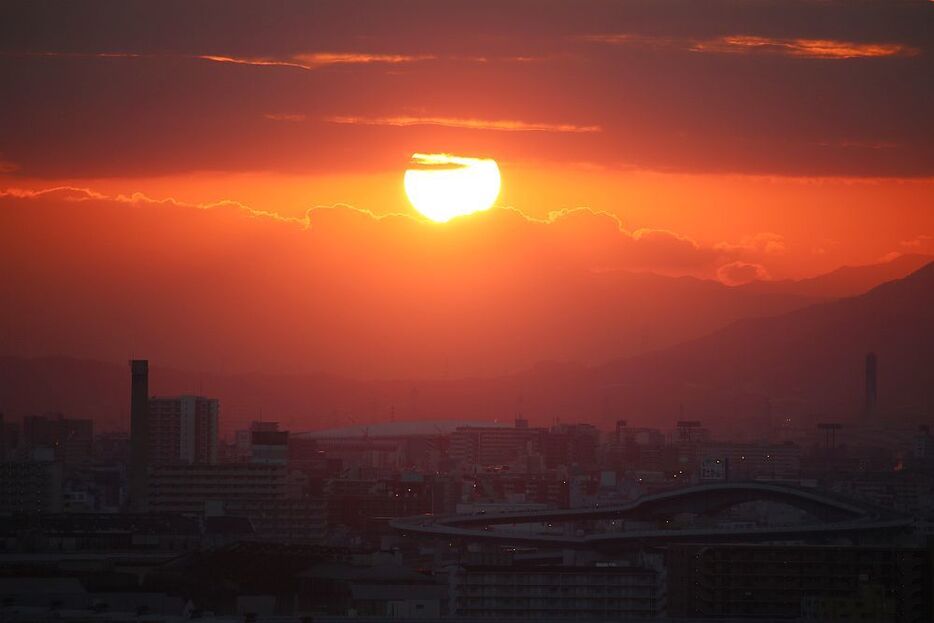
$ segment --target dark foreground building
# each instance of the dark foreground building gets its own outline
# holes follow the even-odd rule
[[[928,622],[932,620],[931,590],[932,586],[931,550],[924,548],[853,546],[844,547],[801,545],[714,545],[686,544],[669,547],[669,613],[673,616],[700,618],[783,618],[821,621]]]
[[[530,620],[554,618],[565,618],[602,621],[653,618],[659,614],[656,573],[653,569],[609,564],[581,566],[545,565],[514,565],[507,566],[485,565],[467,565],[457,571],[454,578],[456,615],[481,618],[521,618]]]

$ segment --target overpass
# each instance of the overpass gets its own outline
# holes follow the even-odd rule
[[[631,546],[677,542],[749,542],[800,539],[818,539],[844,535],[855,538],[904,531],[910,528],[912,520],[889,511],[815,490],[768,483],[751,482],[703,484],[646,495],[626,504],[568,509],[555,509],[489,514],[408,517],[393,520],[390,525],[404,533],[450,539],[529,546],[603,550]],[[736,505],[759,500],[786,504],[807,512],[814,521],[801,525],[732,527],[728,529],[704,527],[644,529],[577,535],[538,534],[527,530],[491,529],[491,526],[579,521],[610,520],[661,521],[682,513],[709,516]]]

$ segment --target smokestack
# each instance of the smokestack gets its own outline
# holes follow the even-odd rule
[[[148,378],[148,360],[131,360],[130,364],[131,374],[130,445],[129,499],[131,509],[137,512],[145,512],[147,508],[147,496],[149,461],[149,401]]]
[[[876,412],[877,402],[877,358],[875,352],[870,352],[866,355],[865,366],[865,409],[867,417],[874,417]]]

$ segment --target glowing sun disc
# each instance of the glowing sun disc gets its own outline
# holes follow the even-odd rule
[[[455,217],[489,209],[494,203],[500,191],[501,179],[497,163],[492,159],[464,157],[447,154],[417,154],[412,155],[412,163],[420,167],[407,169],[404,176],[404,185],[406,194],[413,207],[424,216],[436,222],[446,222]]]

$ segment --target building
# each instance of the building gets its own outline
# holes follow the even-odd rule
[[[154,467],[170,465],[193,465],[216,464],[218,460],[218,400],[199,396],[187,395],[171,397],[149,397],[148,360],[132,360],[130,364],[131,373],[129,501],[131,509],[138,511],[149,510],[147,497],[151,489],[149,481],[150,473]]]
[[[4,414],[0,411],[0,462],[10,460],[14,449],[18,446],[20,434],[20,428],[16,423],[10,422],[5,419]]]
[[[452,582],[453,606],[457,616],[484,618],[491,617],[505,618],[546,619],[566,618],[575,620],[588,619],[609,621],[657,617],[658,609],[657,571],[640,567],[600,564],[589,566],[531,565],[514,564],[509,566],[487,565],[466,565],[455,571]]]
[[[202,524],[197,518],[177,515],[138,513],[103,513],[85,512],[76,514],[38,513],[15,515],[0,518],[0,531],[6,538],[4,552],[27,554],[41,552],[53,554],[47,558],[46,563],[60,569],[56,555],[62,555],[62,560],[81,560],[77,567],[87,564],[85,568],[114,569],[110,565],[99,566],[89,563],[95,558],[99,561],[110,557],[105,553],[120,552],[124,555],[130,551],[167,552],[198,549],[203,545]],[[175,556],[156,555],[152,561],[165,561]],[[151,563],[136,560],[137,570]],[[76,555],[83,552],[89,556]]]
[[[250,462],[268,464],[287,465],[289,456],[288,449],[289,435],[288,431],[253,431],[251,435],[251,447]]]
[[[404,438],[394,437],[365,437],[322,437],[311,439],[318,450],[322,451],[329,461],[335,461],[344,470],[374,469],[389,473],[398,471],[404,464],[405,448],[406,442]],[[307,444],[310,438],[305,438]]]
[[[150,464],[154,466],[174,464],[216,464],[218,453],[217,445],[219,400],[191,395],[184,395],[173,397],[150,397],[148,410],[149,454]]]
[[[466,495],[462,496],[465,502],[518,501],[525,503],[543,504],[552,508],[566,508],[570,507],[571,483],[566,474],[560,470],[547,470],[536,473],[523,473],[516,471],[479,473],[472,477],[472,486],[468,486]]]
[[[761,444],[713,443],[707,443],[700,451],[701,463],[700,480],[735,480],[772,479],[793,479],[799,477],[801,469],[801,452],[798,446],[790,443],[778,445]]]
[[[927,549],[861,546],[843,547],[808,545],[717,545],[688,544],[670,546],[668,553],[668,616],[704,618],[795,618],[820,616],[822,621],[849,620],[916,622],[931,621],[931,555]]]
[[[546,468],[555,468],[561,466],[571,466],[594,467],[597,455],[596,451],[599,438],[599,432],[594,426],[587,424],[560,424],[552,428],[545,437],[544,452],[544,462]]]
[[[235,433],[233,462],[242,462],[271,463],[286,465],[289,460],[289,431],[280,431],[278,422],[253,421],[248,430],[240,430]]]
[[[506,465],[514,462],[524,454],[542,453],[544,449],[546,430],[541,428],[531,428],[523,426],[513,428],[491,426],[487,427],[463,426],[456,429],[451,435],[450,448],[450,457],[456,461],[475,466]]]
[[[433,512],[433,503],[441,501],[433,499],[434,490],[428,480],[407,481],[401,478],[382,479],[378,478],[340,478],[328,480],[326,484],[328,501],[329,525],[344,526],[352,529],[355,533],[372,537],[385,529],[389,519]]]
[[[279,422],[269,421],[252,421],[248,429],[236,431],[234,435],[234,461],[246,462],[250,461],[252,454],[252,441],[254,433],[259,432],[279,432]]]
[[[62,462],[68,469],[87,464],[92,460],[93,444],[93,424],[91,420],[83,419],[69,419],[58,413],[41,416],[26,416],[23,420],[21,442],[29,453],[36,449],[47,448],[52,450],[56,461]]]
[[[323,538],[326,528],[326,506],[321,498],[307,495],[306,479],[302,473],[288,471],[285,465],[270,463],[235,463],[218,465],[190,464],[165,465],[153,468],[150,473],[148,499],[149,511],[156,513],[178,513],[195,515],[245,517],[250,520],[257,538],[282,542],[317,542]]]
[[[315,564],[299,575],[298,603],[300,610],[308,612],[322,612],[328,615],[369,617],[375,620],[424,618],[438,620],[445,612],[448,594],[447,587],[435,578],[395,563],[374,561],[366,566],[329,562]]]
[[[612,465],[621,470],[638,470],[661,471],[665,465],[665,435],[658,429],[629,427],[625,421],[618,421],[613,441],[604,450],[605,459],[608,465]]]
[[[291,434],[288,439],[287,454],[287,460],[290,469],[296,470],[310,476],[321,477],[325,476],[329,470],[329,460],[325,452],[319,448],[315,439]],[[340,461],[333,461],[335,472],[339,471]]]
[[[17,461],[0,463],[0,514],[21,513],[54,513],[61,512],[63,503],[63,480],[61,463],[49,460],[45,461]]]
[[[255,534],[255,539],[280,543],[295,543],[310,544],[319,543],[324,540],[328,527],[327,503],[322,497],[301,496],[277,499],[243,498],[226,502],[224,509],[225,515],[248,518]]]
[[[286,467],[277,465],[251,464],[170,464],[152,468],[149,479],[148,504],[150,512],[203,513],[213,508],[222,510],[226,504],[244,501],[273,501],[286,498],[289,491],[289,481]]]

